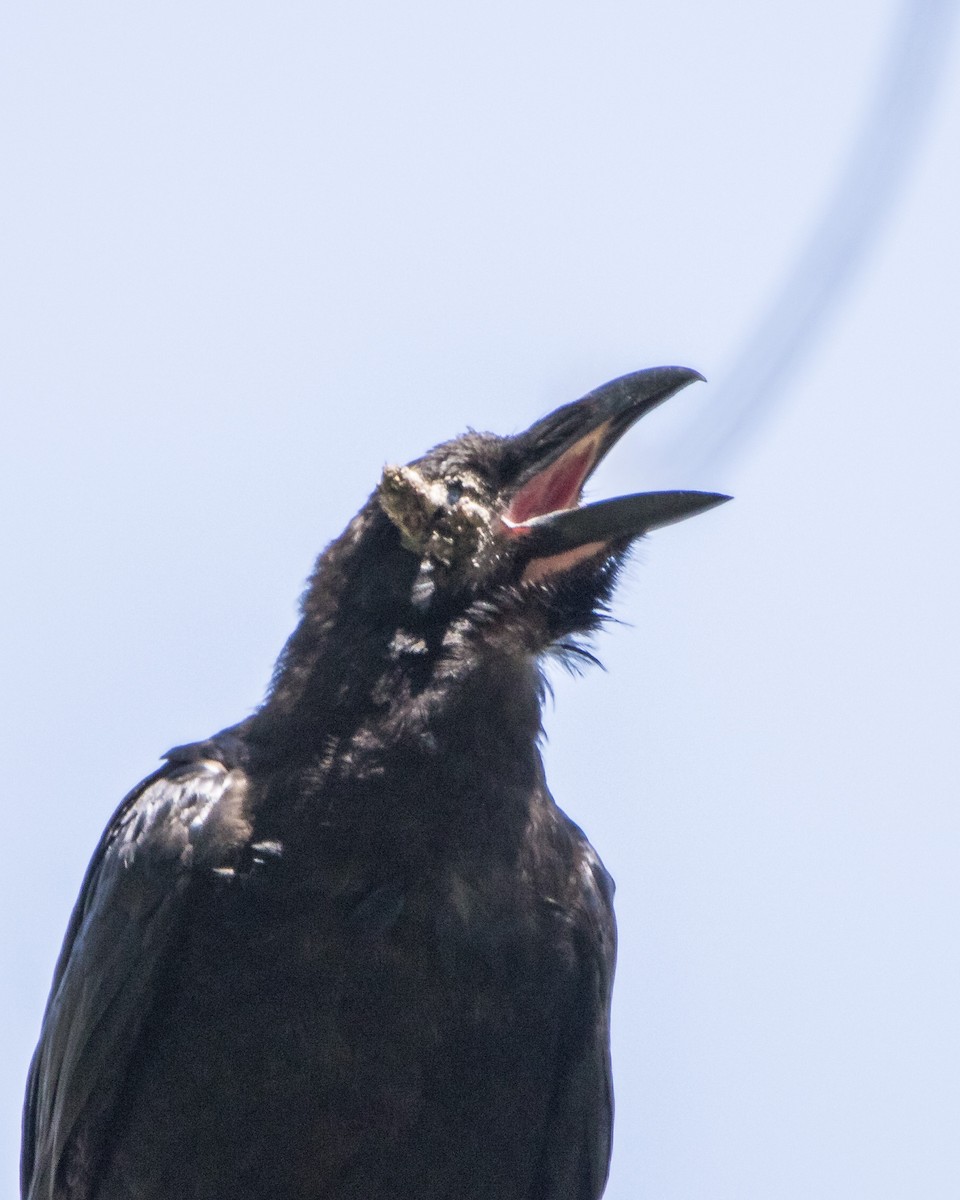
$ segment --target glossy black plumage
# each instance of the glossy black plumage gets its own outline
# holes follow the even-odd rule
[[[22,1160],[23,1200],[320,1200],[597,1200],[607,1176],[612,1114],[608,1018],[615,949],[611,881],[581,832],[552,803],[539,756],[542,656],[560,645],[569,653],[599,624],[628,543],[651,527],[722,500],[680,492],[577,516],[579,490],[600,456],[631,421],[695,376],[669,368],[627,377],[509,439],[473,433],[439,447],[408,468],[393,468],[344,534],[321,555],[267,699],[253,717],[201,743],[179,748],[121,803],[95,853],[66,936],[28,1083]]]

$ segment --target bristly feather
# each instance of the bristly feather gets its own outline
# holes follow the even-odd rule
[[[600,658],[584,645],[572,639],[568,639],[554,644],[547,652],[547,656],[553,661],[558,662],[560,666],[572,676],[577,677],[582,676],[587,669],[594,667],[605,670],[605,666]]]

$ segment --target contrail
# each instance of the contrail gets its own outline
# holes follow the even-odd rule
[[[707,411],[698,412],[695,427],[685,430],[663,453],[671,468],[700,477],[732,462],[781,405],[790,376],[809,355],[875,245],[909,177],[948,61],[958,0],[905,0],[897,14],[873,99],[840,176],[807,243],[802,248],[786,278],[720,380],[720,395],[715,395]]]

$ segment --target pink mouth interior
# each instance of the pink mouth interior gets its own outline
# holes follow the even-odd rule
[[[606,424],[583,438],[526,483],[514,497],[503,518],[509,527],[522,527],[533,518],[559,511],[572,509],[578,505],[582,487],[596,460],[596,456],[606,428]]]

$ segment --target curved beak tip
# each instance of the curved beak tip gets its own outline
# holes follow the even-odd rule
[[[662,366],[637,371],[614,379],[573,403],[555,411],[520,436],[527,467],[519,489],[514,493],[503,521],[513,535],[533,536],[529,546],[539,555],[568,553],[587,545],[610,545],[635,539],[658,528],[686,519],[730,500],[729,495],[694,491],[669,491],[642,493],[580,506],[583,484],[613,444],[640,418],[691,383],[704,380],[703,374],[689,367]]]

